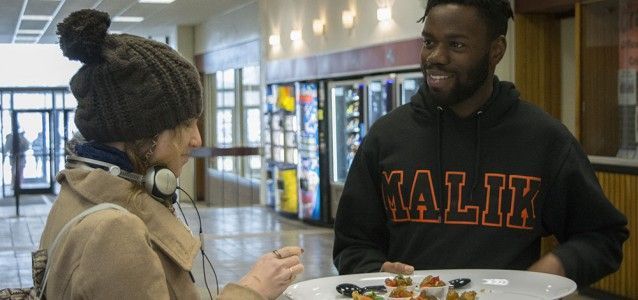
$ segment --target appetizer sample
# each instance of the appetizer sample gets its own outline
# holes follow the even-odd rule
[[[427,287],[439,287],[446,286],[446,284],[444,281],[440,280],[439,276],[437,276],[427,275],[421,282],[419,286],[422,288]]]
[[[466,291],[462,292],[460,296],[459,296],[458,292],[454,291],[455,290],[450,290],[447,295],[447,299],[445,300],[475,300],[477,295],[478,294],[474,291]]]
[[[403,274],[398,274],[398,275],[393,278],[394,279],[386,278],[385,281],[385,285],[389,287],[410,286],[413,284],[411,277],[402,275]]]
[[[377,293],[373,292],[368,292],[363,294],[363,295],[358,292],[359,291],[354,291],[352,294],[352,299],[355,300],[383,300],[385,299],[381,296],[375,294]]]
[[[387,296],[391,299],[411,299],[413,295],[412,291],[408,290],[405,286],[398,286],[398,287],[391,291],[389,295]]]

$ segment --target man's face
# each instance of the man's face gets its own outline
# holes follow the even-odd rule
[[[488,40],[487,27],[476,8],[468,6],[453,4],[442,4],[431,9],[425,21],[423,32],[423,45],[421,55],[421,67],[427,86],[426,93],[434,100],[437,105],[453,106],[464,101],[476,93],[493,71],[493,67],[490,62],[490,47],[491,41]]]

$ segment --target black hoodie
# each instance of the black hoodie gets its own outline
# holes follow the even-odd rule
[[[519,99],[519,94],[512,83],[499,81],[495,76],[493,94],[486,104],[471,116],[461,119],[451,110],[436,106],[425,97],[424,85],[408,104],[401,106],[375,122],[359,148],[349,172],[339,204],[335,224],[334,263],[340,274],[377,272],[384,261],[398,261],[412,265],[417,269],[481,268],[526,269],[540,258],[540,241],[542,236],[555,235],[560,244],[553,252],[561,260],[567,276],[581,285],[587,285],[618,269],[622,258],[622,244],[628,237],[627,220],[608,200],[603,193],[588,159],[576,140],[562,124],[535,106]]]

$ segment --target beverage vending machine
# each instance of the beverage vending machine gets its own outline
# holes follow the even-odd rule
[[[397,98],[398,100],[397,107],[401,105],[409,103],[412,96],[418,92],[419,88],[424,82],[422,73],[405,73],[397,75]]]
[[[298,107],[300,123],[299,138],[299,151],[300,159],[299,168],[300,206],[299,215],[300,219],[314,223],[330,223],[329,215],[326,211],[329,205],[328,196],[325,192],[325,187],[327,184],[324,174],[327,169],[325,165],[326,156],[325,123],[324,114],[325,100],[323,96],[323,83],[315,82],[302,82],[298,84]]]
[[[365,132],[366,128],[364,120],[364,102],[365,84],[362,80],[337,81],[329,83],[328,88],[329,97],[328,106],[329,111],[330,159],[330,184],[331,214],[333,218],[336,214],[336,210],[343,188],[348,171]]]
[[[365,117],[366,128],[370,128],[374,122],[382,116],[386,114],[394,108],[394,92],[395,74],[389,74],[387,75],[368,77],[364,78],[366,85],[366,96],[364,100],[365,112],[366,112]]]

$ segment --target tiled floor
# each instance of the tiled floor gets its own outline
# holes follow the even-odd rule
[[[203,206],[199,208],[204,226],[205,249],[215,268],[221,288],[229,282],[238,280],[247,272],[260,255],[286,245],[299,245],[305,249],[302,260],[306,271],[298,277],[297,281],[337,275],[337,271],[332,264],[333,229],[311,226],[302,222],[282,217],[268,208],[256,206],[233,208],[213,208]],[[20,218],[15,216],[15,207],[8,205],[0,205],[0,287],[28,287],[32,285],[30,252],[36,248],[51,204],[47,198],[42,198],[42,204],[22,206]],[[194,233],[198,231],[198,221],[192,205],[183,204],[184,213]],[[197,256],[193,274],[199,286],[204,286],[201,257]],[[214,295],[215,285],[210,268],[206,266],[209,286]],[[570,296],[569,300],[582,299],[592,299],[582,296]],[[44,197],[39,195],[27,197]]]

